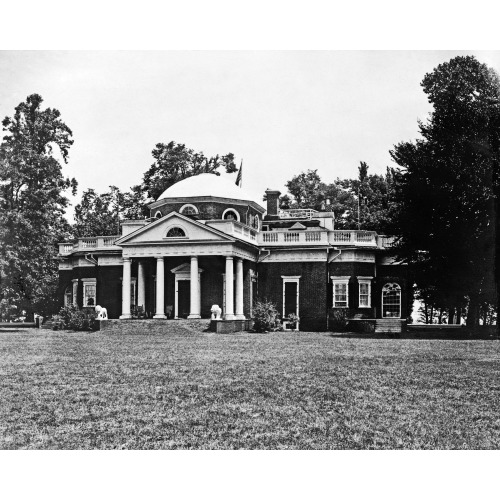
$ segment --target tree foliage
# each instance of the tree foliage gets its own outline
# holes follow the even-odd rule
[[[366,162],[360,162],[358,177],[353,179],[338,179],[333,183],[329,184],[323,183],[316,170],[309,170],[296,175],[286,183],[288,191],[292,197],[285,195],[280,199],[280,208],[310,208],[320,211],[328,210],[335,213],[335,228],[340,229],[361,229],[372,230],[382,233],[388,232],[392,227],[391,219],[395,208],[394,187],[398,174],[392,169],[387,168],[386,176],[368,174],[369,167]]]
[[[440,65],[424,77],[421,85],[434,109],[426,123],[418,122],[422,138],[414,142],[403,142],[395,146],[390,155],[400,167],[402,181],[397,187],[398,210],[394,215],[395,231],[399,238],[399,251],[413,268],[418,288],[436,307],[461,307],[465,300],[469,300],[467,325],[476,325],[480,303],[495,301],[495,288],[493,280],[495,235],[495,193],[500,155],[500,81],[496,73],[472,56],[455,58]]]
[[[43,99],[39,94],[33,94],[17,106],[13,117],[6,117],[2,123],[5,135],[0,146],[0,290],[3,310],[12,309],[34,311],[44,314],[52,307],[57,280],[56,241],[68,237],[71,229],[64,217],[64,212],[69,202],[63,192],[70,188],[75,193],[77,184],[75,179],[63,178],[62,164],[67,162],[70,147],[73,143],[71,130],[60,118],[60,112],[54,108],[41,109]]]
[[[152,201],[156,200],[165,190],[177,182],[186,178],[203,173],[212,173],[216,175],[220,175],[219,169],[223,167],[227,173],[237,172],[237,169],[232,152],[222,156],[207,157],[201,152],[196,152],[182,144],[172,141],[167,144],[162,143],[158,143],[152,152],[155,161],[145,173],[141,185],[135,188],[137,190],[143,193]]]

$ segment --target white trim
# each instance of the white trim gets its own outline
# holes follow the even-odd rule
[[[359,276],[357,277],[358,281],[358,308],[371,308],[371,287],[372,277],[363,277]],[[361,305],[361,284],[367,284],[368,286],[368,304],[366,305]]]
[[[227,213],[232,212],[236,215],[236,219],[239,223],[240,221],[240,216],[238,212],[235,209],[231,208],[227,208],[223,213],[221,218],[224,220]]]
[[[350,276],[331,276],[332,284],[332,308],[349,308],[349,286]],[[337,284],[342,285],[346,285],[346,305],[336,305],[335,296],[335,285]]]
[[[286,283],[297,283],[296,304],[296,313],[295,311],[296,316],[300,318],[299,310],[300,286],[300,280],[301,276],[282,276],[282,293],[283,297],[282,316],[283,320],[285,317],[285,287]],[[299,330],[299,322],[297,321],[295,330]],[[285,329],[287,321],[286,320],[283,324]]]
[[[193,208],[195,212],[195,214],[199,214],[199,212],[196,206],[192,204],[188,203],[186,204],[185,204],[179,209],[179,213],[188,216],[192,214],[183,214],[183,210],[184,210],[187,208]]]
[[[75,306],[77,306],[77,302],[78,284],[79,279],[72,279],[73,289],[73,297],[72,304]]]
[[[162,217],[164,215],[159,211],[157,211],[154,216],[154,218],[157,218],[158,219]]]

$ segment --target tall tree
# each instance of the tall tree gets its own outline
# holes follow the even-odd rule
[[[399,209],[395,217],[396,230],[399,237],[399,252],[414,268],[417,285],[423,291],[432,291],[436,305],[468,300],[467,325],[478,325],[479,304],[484,302],[495,303],[495,289],[493,277],[495,233],[495,189],[497,189],[500,154],[500,80],[494,71],[471,56],[457,57],[440,65],[424,77],[421,85],[434,109],[426,123],[419,122],[421,138],[414,143],[404,142],[395,146],[390,155],[401,168],[402,182],[398,188]]]
[[[63,178],[61,161],[67,164],[69,149],[73,143],[71,130],[60,118],[60,111],[49,108],[42,110],[43,97],[34,93],[17,106],[13,117],[6,117],[2,123],[5,135],[0,146],[0,294],[4,313],[11,309],[46,312],[51,308],[57,283],[56,241],[69,235],[70,228],[63,215],[68,201],[63,192],[71,187],[74,195],[77,186],[76,179]]]
[[[172,141],[167,144],[161,143],[156,145],[152,152],[155,161],[145,173],[143,177],[143,181],[137,189],[141,191],[152,201],[156,200],[168,187],[185,178],[203,173],[212,173],[216,175],[220,175],[219,168],[224,167],[227,173],[237,172],[237,167],[234,161],[234,155],[231,153],[221,156],[207,157],[201,152],[196,152],[183,144],[179,144]]]

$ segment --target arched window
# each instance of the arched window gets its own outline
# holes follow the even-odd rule
[[[73,292],[72,294],[73,287],[72,285],[68,285],[65,290],[64,295],[64,306],[69,306],[73,304]]]
[[[162,217],[162,213],[159,211],[156,212],[154,217],[158,219]]]
[[[233,209],[230,208],[225,210],[222,216],[222,219],[229,220],[234,220],[239,221],[240,219],[240,217],[237,211]]]
[[[387,283],[382,289],[382,318],[401,318],[401,287],[396,283]]]
[[[185,237],[186,235],[183,229],[179,227],[172,227],[167,233],[167,238],[174,238]]]
[[[259,229],[260,224],[260,220],[258,215],[255,215],[253,227],[256,229]]]
[[[198,210],[197,210],[196,206],[195,206],[191,204],[187,204],[181,207],[180,212],[181,214],[189,216],[190,215],[194,215],[198,214]]]

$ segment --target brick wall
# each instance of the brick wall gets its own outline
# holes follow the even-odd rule
[[[327,266],[325,262],[272,262],[257,264],[258,278],[258,300],[272,300],[277,306],[278,310],[282,315],[283,307],[283,280],[281,276],[301,276],[299,287],[299,313],[301,330],[322,331],[326,329]]]
[[[247,223],[247,215],[258,215],[261,220],[263,215],[261,214],[253,208],[248,206],[236,205],[214,202],[199,202],[197,203],[193,203],[197,208],[199,212],[198,218],[203,220],[214,219],[221,219],[223,214],[226,209],[231,208],[238,212],[241,222],[245,224]],[[182,206],[183,206],[187,203],[181,202],[183,203],[169,203],[150,211],[152,217],[159,211],[164,216],[174,211],[179,212]]]

